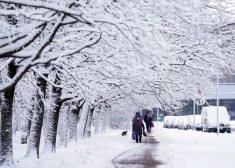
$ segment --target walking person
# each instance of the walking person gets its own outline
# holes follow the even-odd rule
[[[147,111],[144,117],[144,121],[146,121],[147,118],[147,115],[150,113]],[[146,122],[145,123],[146,123]]]
[[[141,116],[140,112],[136,112],[136,113],[132,121],[132,127],[134,122],[135,121],[137,116],[140,115],[140,120],[142,120],[142,116]]]
[[[142,129],[144,131],[145,128],[144,127],[143,120],[142,122],[141,117],[140,114],[136,115],[136,120],[133,120],[133,127],[132,131],[135,133],[136,137],[135,138],[137,144],[138,142],[141,143],[142,135],[143,131],[142,133]]]
[[[149,113],[147,113],[145,117],[144,118],[144,119],[147,129],[148,132],[151,132],[152,122],[153,120]]]

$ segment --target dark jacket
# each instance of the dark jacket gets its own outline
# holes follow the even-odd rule
[[[134,134],[142,134],[142,128],[144,132],[144,125],[142,120],[133,120],[133,127],[132,131],[136,133]]]
[[[146,124],[147,115],[147,113],[144,117],[144,120]]]
[[[143,120],[145,121],[146,125],[151,125],[153,120],[151,117],[147,117]]]

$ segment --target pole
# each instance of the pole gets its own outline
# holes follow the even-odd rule
[[[218,81],[219,83],[218,79],[219,80],[217,75],[217,79],[216,90],[216,98],[217,112],[217,137],[219,134],[219,130],[220,132],[219,127],[219,106],[218,108],[219,104],[218,93]]]
[[[202,119],[203,128],[202,130],[204,133],[204,113],[201,113]]]
[[[203,103],[201,106],[201,114],[200,112],[202,119],[201,117],[203,127],[202,130],[204,133],[204,123],[205,125],[204,117],[204,113],[202,113]]]
[[[193,129],[195,132],[195,100],[193,100]]]
[[[158,128],[159,116],[159,107],[157,107],[157,126]]]

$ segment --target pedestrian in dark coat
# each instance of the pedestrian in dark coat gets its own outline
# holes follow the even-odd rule
[[[147,115],[150,113],[148,112],[147,111],[144,117],[144,120],[146,124]]]
[[[135,140],[136,138],[136,143],[138,143],[138,140],[141,144],[142,134],[143,133],[142,130],[144,131],[144,126],[143,121],[139,118],[142,116],[138,115],[137,114],[136,120],[133,120],[133,127],[132,131],[135,133],[136,137]]]
[[[139,115],[140,116],[140,120],[142,120],[142,116],[141,116],[140,112],[136,112],[136,114],[132,121],[132,127],[134,122],[135,121],[137,116]]]
[[[147,114],[144,120],[146,124],[147,130],[149,133],[151,131],[152,123],[153,120],[151,116],[149,115],[151,114]]]

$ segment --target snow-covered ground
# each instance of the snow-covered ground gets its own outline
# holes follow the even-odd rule
[[[127,136],[122,136],[121,133],[124,130],[108,130],[104,133],[100,133],[99,135],[95,135],[91,138],[80,140],[77,142],[69,143],[67,148],[62,147],[58,148],[56,154],[41,154],[40,159],[32,158],[23,158],[25,154],[27,146],[20,144],[20,137],[19,133],[13,137],[14,141],[14,163],[17,168],[112,168],[113,166],[111,160],[121,153],[126,151],[132,149],[139,147],[139,144],[134,143],[131,139],[130,131]],[[43,147],[43,143],[41,146]]]
[[[230,124],[231,128],[235,129],[235,121],[230,121]]]
[[[164,129],[160,127],[157,132],[157,137],[160,144],[157,153],[160,157],[160,159],[166,164],[161,165],[160,168],[223,168],[221,167],[228,168],[234,168],[235,166],[234,157],[235,159],[235,132],[230,134],[225,133],[221,135],[220,133],[218,137],[216,133],[204,133],[200,131],[195,131],[189,130],[187,131],[175,129]]]
[[[157,128],[157,124],[155,123],[154,133],[159,142],[157,150],[154,156],[164,163],[158,167],[161,168],[222,168],[220,167],[229,168],[234,168],[235,164],[234,160],[235,156],[235,132],[231,134],[221,134],[218,136],[214,133],[204,133],[200,131],[195,131],[190,130],[186,131],[175,129],[163,129],[161,123]],[[122,130],[107,130],[106,133],[100,133],[99,135],[95,135],[88,139],[79,140],[75,143],[70,143],[67,148],[58,148],[56,154],[41,154],[40,159],[32,158],[23,159],[26,149],[26,145],[20,144],[19,135],[14,136],[14,160],[16,168],[92,168],[110,168],[114,167],[111,161],[120,154],[131,149],[139,148],[140,144],[136,144],[130,137],[130,130],[127,136],[121,136]]]

